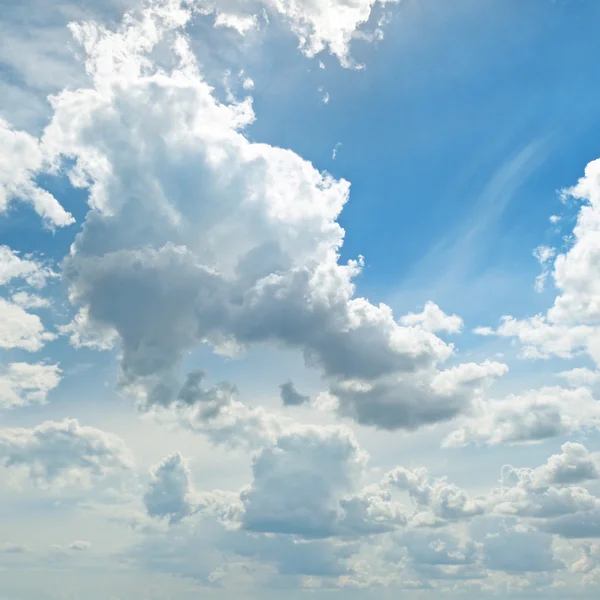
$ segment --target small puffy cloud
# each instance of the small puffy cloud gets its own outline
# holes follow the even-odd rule
[[[49,365],[41,363],[34,364],[24,363],[11,363],[4,367],[0,367],[0,408],[14,408],[35,403],[42,404],[46,401],[47,394],[60,384],[62,372],[58,365]]]
[[[408,492],[416,508],[412,521],[415,525],[427,525],[438,526],[444,522],[468,519],[483,514],[486,509],[486,503],[484,499],[478,498],[469,498],[466,492],[445,478],[431,478],[426,469],[422,468],[410,470],[403,467],[399,467],[386,474],[385,479],[387,484]]]
[[[477,415],[462,422],[459,426],[443,443],[447,446],[462,446],[473,442],[489,444],[538,442],[545,439],[571,433],[583,429],[600,427],[600,406],[588,388],[578,388],[546,387],[527,391],[517,395],[509,395],[502,399],[482,401],[477,410]]]
[[[244,36],[250,31],[258,27],[258,18],[254,15],[247,15],[243,16],[234,14],[224,13],[218,13],[215,19],[215,27],[222,27],[231,28],[241,35]]]
[[[56,335],[52,333],[45,331],[44,326],[38,316],[27,312],[20,306],[3,298],[0,298],[0,348],[10,349],[15,348],[23,349],[32,352],[38,351],[44,346],[45,342],[55,339]]]
[[[0,286],[8,284],[15,280],[21,280],[34,287],[39,288],[43,287],[49,277],[53,277],[56,275],[49,268],[30,256],[21,257],[19,253],[4,245],[0,247]]]
[[[438,305],[430,301],[425,304],[424,310],[420,313],[410,313],[402,317],[400,321],[403,325],[410,326],[418,326],[428,331],[436,332],[443,331],[450,333],[459,333],[463,326],[463,321],[458,315],[448,315],[443,312]]]
[[[130,469],[133,464],[130,453],[120,438],[95,428],[81,426],[77,420],[66,420],[61,422],[47,421],[34,428],[10,428],[0,429],[0,464],[7,468],[23,468],[33,482],[41,486],[59,486],[76,482],[86,482],[93,478],[103,477],[115,469]]]
[[[149,488],[144,497],[144,501],[149,517],[168,518],[170,524],[176,524],[186,517],[192,514],[196,506],[193,498],[194,494],[190,478],[189,468],[180,454],[175,454],[166,458],[153,469]]]
[[[41,216],[48,227],[62,227],[72,224],[74,220],[71,214],[67,212],[51,194],[36,184],[35,176],[44,166],[45,158],[39,141],[26,132],[14,130],[4,119],[0,118],[0,146],[3,150],[0,156],[0,213],[5,212],[13,201],[25,201],[32,205],[33,209]],[[0,254],[0,264],[4,257]]]
[[[26,292],[19,292],[14,294],[11,299],[13,303],[19,306],[24,309],[35,309],[46,308],[50,307],[50,300],[42,297],[35,294],[31,294]]]
[[[600,455],[597,453],[593,454],[588,451],[586,447],[581,444],[569,442],[561,446],[561,454],[552,455],[541,469],[542,478],[552,484],[565,485],[580,483],[586,481],[600,478]]]
[[[297,406],[301,405],[306,404],[310,401],[310,396],[304,395],[298,392],[294,386],[293,382],[289,381],[280,385],[280,396],[282,401],[285,406]]]

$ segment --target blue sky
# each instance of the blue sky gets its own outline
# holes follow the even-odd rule
[[[336,592],[347,598],[562,598],[565,587],[574,598],[596,598],[600,581],[600,272],[600,166],[597,4],[591,0],[387,0],[226,0],[27,0],[18,4],[0,0],[0,584],[0,597],[12,600],[86,598],[220,599],[325,598]]]

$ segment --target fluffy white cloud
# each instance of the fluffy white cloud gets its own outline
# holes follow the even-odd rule
[[[477,415],[464,421],[443,443],[447,446],[460,446],[473,442],[490,444],[531,442],[571,433],[581,429],[596,428],[600,427],[600,406],[588,388],[581,387],[573,389],[558,387],[547,387],[527,391],[517,395],[510,395],[502,399],[481,401]]]
[[[421,526],[425,525],[438,526],[448,521],[453,521],[471,518],[484,513],[486,509],[486,501],[481,498],[470,499],[466,492],[445,478],[431,478],[426,469],[422,468],[410,470],[403,467],[399,467],[386,474],[385,481],[389,484],[401,490],[407,490],[417,509],[411,519],[414,525]]]
[[[265,9],[272,15],[279,17],[292,31],[298,37],[300,48],[307,56],[312,57],[323,51],[328,51],[337,57],[343,66],[353,66],[354,63],[350,55],[350,43],[356,37],[380,39],[382,35],[383,20],[379,19],[378,25],[371,34],[362,31],[363,26],[370,20],[377,5],[396,4],[400,0],[324,0],[317,2],[313,0],[260,0],[250,1],[230,0],[224,3],[211,0],[199,0],[199,4],[206,10],[214,10],[216,14],[215,25],[231,27],[242,35],[257,27],[258,22],[257,15]],[[269,22],[269,18],[263,13],[262,17]]]
[[[37,309],[50,307],[50,300],[42,297],[38,295],[25,292],[19,292],[10,297],[13,303],[25,309]]]
[[[43,287],[49,277],[55,276],[52,270],[37,260],[30,256],[21,257],[18,252],[16,252],[4,244],[0,249],[0,286],[10,283],[13,279],[25,281],[29,285],[39,288]]]
[[[544,314],[521,320],[506,315],[497,330],[482,327],[475,331],[484,335],[495,335],[518,339],[524,347],[523,355],[527,358],[547,358],[551,356],[569,358],[582,353],[588,354],[596,363],[600,363],[600,275],[600,159],[586,165],[584,177],[573,187],[564,191],[564,195],[582,202],[573,234],[573,241],[568,251],[555,255],[552,274],[558,294],[552,307]],[[547,248],[540,248],[537,253],[538,259],[546,266],[550,264],[554,254]]]
[[[55,334],[45,331],[43,324],[38,316],[27,312],[19,305],[0,297],[0,347],[5,349],[18,348],[33,352],[40,350],[46,342],[55,339]]]
[[[36,173],[43,169],[44,157],[38,141],[26,132],[13,130],[5,120],[0,118],[0,145],[3,149],[0,159],[0,213],[6,211],[12,201],[19,200],[25,201],[31,204],[36,212],[43,218],[45,224],[50,227],[61,227],[72,224],[74,220],[71,214],[64,210],[58,201],[48,192],[36,184],[35,179]]]
[[[568,384],[574,387],[585,386],[593,386],[600,381],[600,372],[591,370],[586,368],[577,368],[558,373],[557,376],[566,380]]]
[[[95,428],[82,426],[75,420],[66,420],[61,422],[48,421],[34,428],[10,428],[0,429],[0,463],[7,468],[24,468],[32,481],[41,486],[59,486],[74,482],[87,483],[91,479],[105,476],[114,469],[129,469],[134,465],[130,453],[120,438]]]
[[[59,385],[62,373],[58,365],[48,365],[41,363],[34,364],[22,363],[11,363],[4,367],[0,367],[0,408],[11,408],[28,405],[34,403],[44,403],[49,392]]]
[[[403,325],[412,326],[420,326],[424,329],[432,332],[443,331],[451,333],[459,333],[463,326],[463,321],[458,315],[447,315],[434,302],[427,302],[421,313],[410,313],[402,317],[400,321]]]

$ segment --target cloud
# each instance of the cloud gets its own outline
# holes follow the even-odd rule
[[[392,502],[388,493],[376,487],[360,489],[366,458],[349,430],[338,428],[299,427],[281,435],[275,445],[264,448],[253,461],[253,483],[242,492],[244,511],[242,522],[244,529],[251,532],[297,535],[308,539],[374,533],[392,529],[406,520],[401,507]]]
[[[101,478],[116,469],[129,469],[134,465],[129,451],[118,437],[95,428],[81,426],[77,420],[66,420],[61,422],[47,421],[34,428],[8,428],[0,429],[0,463],[7,468],[24,468],[32,481],[39,486],[61,486],[78,482],[85,483],[94,478]]]
[[[13,303],[19,306],[24,309],[32,309],[49,308],[51,303],[49,299],[41,297],[35,294],[30,294],[26,292],[19,292],[14,294],[11,299]]]
[[[434,303],[430,301],[426,303],[422,313],[410,313],[400,319],[401,324],[409,326],[419,326],[428,331],[434,332],[441,331],[445,331],[449,333],[459,333],[463,326],[463,321],[458,315],[447,315]]]
[[[144,502],[149,516],[163,518],[168,517],[170,524],[175,524],[193,513],[195,506],[192,496],[194,495],[190,479],[189,468],[180,454],[175,454],[166,458],[152,470],[152,478],[147,492],[144,497]]]
[[[28,285],[39,288],[43,287],[49,277],[53,277],[56,275],[49,268],[31,256],[21,257],[19,253],[4,245],[0,247],[0,286],[6,285],[10,283],[15,279],[25,281]]]
[[[179,371],[184,354],[206,342],[219,354],[236,355],[257,344],[269,343],[302,351],[308,365],[320,370],[346,415],[375,426],[410,429],[448,419],[468,410],[475,396],[502,371],[490,363],[447,372],[439,368],[453,354],[453,346],[443,341],[425,327],[398,324],[390,308],[356,296],[353,280],[361,271],[362,259],[340,265],[339,256],[344,232],[336,220],[348,198],[349,184],[318,171],[294,152],[247,140],[242,131],[254,118],[250,100],[219,104],[203,77],[182,33],[192,14],[178,1],[152,2],[137,16],[131,15],[113,32],[91,22],[70,26],[84,53],[92,87],[64,90],[53,98],[53,115],[39,142],[55,168],[64,166],[74,186],[88,189],[90,209],[63,267],[72,303],[80,309],[75,321],[59,330],[77,346],[109,348],[117,335],[122,355],[120,385],[146,405],[176,403],[181,386]],[[157,44],[172,53],[172,66],[159,68],[147,58]],[[488,372],[477,383],[465,372],[474,368]],[[457,328],[457,317],[444,317],[443,327]],[[369,392],[357,392],[354,381],[358,381]]]
[[[500,533],[488,535],[483,542],[483,563],[487,569],[502,571],[512,574],[551,571],[564,568],[564,564],[555,559],[552,549],[552,536],[543,533],[526,531],[506,530]]]
[[[478,498],[473,499],[469,498],[466,492],[444,478],[431,478],[426,469],[422,468],[411,470],[400,466],[385,475],[387,484],[408,492],[416,507],[416,511],[411,520],[416,526],[423,525],[438,526],[446,522],[467,519],[483,514],[486,510],[486,503],[484,499]]]
[[[32,352],[38,351],[44,346],[45,342],[55,339],[56,335],[45,330],[41,320],[38,316],[27,312],[17,304],[11,302],[3,298],[0,298],[0,348],[10,349],[14,348],[18,348]]]
[[[549,438],[567,434],[584,429],[596,429],[600,424],[600,406],[588,388],[582,387],[571,389],[554,386],[530,390],[517,395],[512,394],[500,399],[482,401],[478,408],[477,415],[462,422],[459,426],[444,442],[444,446],[462,446],[473,442],[489,444],[539,442]]]
[[[283,24],[290,29],[298,37],[300,48],[307,56],[312,57],[322,52],[327,51],[336,56],[344,67],[356,66],[350,55],[351,41],[361,33],[364,38],[374,37],[378,39],[382,37],[381,27],[377,27],[375,35],[362,32],[361,28],[369,21],[377,5],[396,4],[399,0],[354,0],[350,2],[343,0],[326,0],[316,3],[309,0],[264,0],[253,2],[229,2],[226,10],[221,11],[219,4],[209,0],[199,2],[201,6],[218,11],[215,25],[232,27],[243,35],[257,24],[256,14],[262,8],[279,17]]]
[[[594,386],[600,379],[600,372],[591,370],[586,368],[577,368],[558,373],[557,376],[567,380],[568,384],[573,387],[586,386]]]
[[[294,386],[293,382],[289,381],[280,385],[280,396],[282,401],[285,406],[296,406],[306,404],[310,401],[310,396],[303,395],[298,392]]]
[[[472,405],[495,380],[507,372],[508,366],[486,360],[483,364],[467,363],[442,371],[421,370],[414,374],[396,377],[380,378],[373,382],[348,380],[335,383],[330,387],[330,391],[339,401],[338,413],[343,416],[351,417],[363,425],[370,425],[387,430],[404,429],[413,430],[425,425],[451,420],[460,415],[470,411]]]
[[[74,219],[49,192],[38,186],[35,181],[35,174],[44,168],[44,157],[38,141],[26,132],[13,130],[5,120],[0,117],[0,145],[3,149],[2,156],[0,160],[0,213],[5,212],[13,201],[18,200],[28,202],[48,227],[63,227],[73,223]]]
[[[600,271],[600,245],[598,233],[600,229],[600,159],[586,165],[585,174],[576,185],[562,192],[564,197],[572,197],[582,203],[573,232],[572,243],[567,251],[554,255],[550,249],[543,247],[537,251],[537,256],[547,270],[553,258],[552,275],[558,293],[553,304],[546,313],[523,319],[504,316],[498,329],[482,328],[478,333],[518,339],[524,347],[523,354],[524,358],[547,358],[554,356],[569,358],[585,353],[600,365],[600,284],[598,284]]]
[[[30,405],[35,403],[42,404],[46,402],[47,394],[59,385],[63,373],[57,364],[51,365],[40,363],[35,364],[23,363],[11,363],[4,367],[0,367],[0,408],[12,408]]]

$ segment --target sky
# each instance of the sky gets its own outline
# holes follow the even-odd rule
[[[599,3],[584,0],[0,0],[0,600],[167,600],[386,599],[437,600],[597,599],[600,589],[600,74]]]

